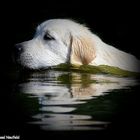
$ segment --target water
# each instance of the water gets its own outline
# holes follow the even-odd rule
[[[27,74],[20,74],[19,78],[14,86],[14,93],[18,99],[26,108],[23,112],[29,112],[28,115],[31,118],[25,122],[29,125],[38,126],[40,130],[45,131],[75,131],[81,130],[85,131],[89,130],[93,130],[99,131],[107,129],[112,122],[115,117],[117,117],[118,113],[126,109],[127,104],[130,100],[130,98],[127,102],[128,97],[132,96],[132,88],[138,85],[138,81],[131,77],[118,77],[106,74],[96,74],[80,73],[49,70],[47,71],[34,72]]]

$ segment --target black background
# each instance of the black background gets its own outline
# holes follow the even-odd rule
[[[2,111],[1,116],[1,121],[0,128],[1,132],[6,135],[7,133],[16,134],[16,132],[20,132],[27,130],[25,135],[29,129],[31,138],[38,133],[38,134],[52,137],[56,135],[55,137],[60,136],[60,140],[64,136],[71,136],[75,137],[76,136],[81,137],[85,139],[90,136],[91,137],[96,137],[92,132],[80,133],[73,133],[69,134],[61,132],[62,133],[54,132],[56,133],[45,132],[45,134],[41,132],[37,132],[38,130],[31,128],[24,128],[24,130],[20,130],[24,127],[19,125],[23,121],[24,124],[24,117],[20,116],[20,113],[23,113],[18,106],[17,101],[12,100],[12,96],[10,93],[11,83],[8,78],[9,70],[13,64],[11,55],[15,44],[23,41],[31,39],[35,31],[36,26],[42,22],[48,19],[55,18],[67,18],[74,19],[80,22],[85,24],[90,27],[92,31],[101,37],[103,41],[116,47],[127,52],[131,53],[140,58],[139,51],[139,7],[137,3],[131,2],[119,2],[111,1],[113,2],[93,1],[82,0],[76,1],[58,1],[52,0],[50,1],[46,0],[45,2],[39,1],[30,1],[26,2],[18,1],[7,1],[1,4],[0,18],[1,26],[0,32],[1,36],[0,52],[1,70],[1,92],[0,99],[1,103],[0,107]],[[103,136],[106,135],[112,138],[118,138],[128,136],[136,137],[138,133],[136,127],[138,124],[138,108],[138,104],[135,98],[134,103],[135,110],[133,112],[131,109],[131,116],[127,111],[120,115],[108,131],[103,133]],[[96,135],[101,136],[98,132]]]

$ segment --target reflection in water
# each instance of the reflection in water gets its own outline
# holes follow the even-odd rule
[[[44,114],[39,114],[33,117],[39,119],[41,118],[41,120],[33,123],[36,124],[42,125],[41,128],[47,130],[90,130],[88,129],[93,130],[100,130],[104,128],[108,123],[106,122],[97,121],[93,121],[91,116],[85,115],[80,115],[64,114],[56,114],[42,113]],[[94,127],[91,126],[93,125]]]
[[[19,84],[20,92],[26,94],[30,97],[38,99],[38,103],[40,106],[38,113],[31,117],[35,119],[35,121],[29,123],[38,124],[42,129],[47,130],[98,130],[106,128],[109,122],[99,121],[95,120],[89,112],[88,115],[76,112],[81,104],[87,105],[88,101],[91,100],[94,102],[94,99],[98,98],[98,96],[107,94],[115,89],[125,89],[130,87],[128,86],[133,86],[137,84],[134,78],[129,78],[115,77],[110,75],[88,74],[68,72],[48,71],[46,72],[39,72],[33,73],[25,80]]]

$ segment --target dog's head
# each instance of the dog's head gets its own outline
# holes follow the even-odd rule
[[[89,64],[95,57],[94,42],[92,37],[92,33],[88,30],[88,28],[80,24],[70,20],[62,19],[52,19],[54,20],[49,20],[44,22],[40,25],[37,28],[35,35],[32,40],[20,43],[16,45],[16,46],[17,62],[21,64],[24,67],[31,69],[35,69],[46,68],[57,65],[61,63],[68,63],[81,65],[82,64]]]

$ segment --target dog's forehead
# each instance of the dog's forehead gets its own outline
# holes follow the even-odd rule
[[[71,32],[75,31],[73,32],[79,31],[81,30],[81,26],[82,26],[82,30],[83,30],[83,26],[78,23],[75,22],[71,20],[63,19],[51,19],[53,20],[48,20],[42,23],[38,26],[37,30],[44,31],[51,31],[49,32],[53,31],[58,32],[56,31],[61,32],[63,31],[63,33],[66,32],[70,31]]]

